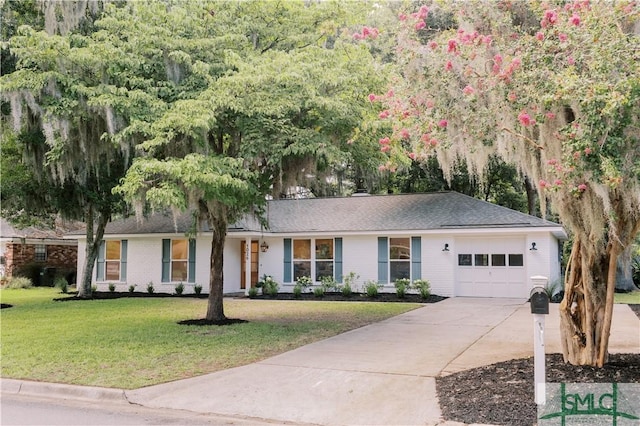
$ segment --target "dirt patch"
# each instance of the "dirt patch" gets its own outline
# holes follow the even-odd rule
[[[0,309],[4,309],[13,307],[13,305],[9,304],[1,303],[0,305]]]

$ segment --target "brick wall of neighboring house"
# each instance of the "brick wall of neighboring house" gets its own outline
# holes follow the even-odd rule
[[[77,245],[62,245],[46,244],[46,261],[35,261],[35,244],[7,243],[4,254],[5,258],[5,277],[9,278],[22,271],[28,266],[30,270],[37,267],[41,269],[46,267],[51,268],[56,268],[58,275],[65,275],[71,271],[75,271],[77,267]],[[25,275],[31,275],[30,272]]]

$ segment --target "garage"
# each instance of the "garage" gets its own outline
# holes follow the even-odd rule
[[[525,251],[525,238],[502,238],[498,239],[482,238],[469,238],[456,240],[456,296],[516,298],[528,297],[526,284]]]

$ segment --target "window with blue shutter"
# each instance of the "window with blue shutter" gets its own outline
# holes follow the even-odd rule
[[[292,282],[292,241],[289,237],[284,240],[284,255],[283,268],[284,266],[283,275],[283,282],[288,283]]]
[[[380,284],[384,284],[388,283],[388,241],[387,237],[378,237],[378,281]]]
[[[188,283],[195,283],[196,267],[195,261],[196,257],[196,243],[195,239],[190,239],[189,242],[188,265]]]
[[[170,282],[171,266],[171,239],[162,239],[162,269],[161,282]]]
[[[342,238],[335,238],[335,250],[334,259],[335,263],[334,276],[335,281],[342,284],[343,278],[343,264],[342,259],[343,255]]]
[[[122,240],[121,243],[121,248],[120,271],[120,281],[126,281],[127,273],[127,256],[128,244],[128,240]]]
[[[100,244],[98,250],[98,254],[96,268],[96,281],[104,281],[105,269],[105,255],[106,245],[104,239]]]
[[[411,237],[411,280],[421,279],[421,237]]]

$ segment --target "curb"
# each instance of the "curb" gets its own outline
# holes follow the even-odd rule
[[[0,391],[3,393],[25,395],[54,398],[71,399],[78,399],[90,401],[102,401],[121,402],[128,403],[124,390],[107,388],[84,386],[49,383],[7,379],[0,379]]]

